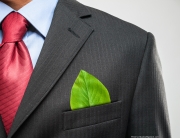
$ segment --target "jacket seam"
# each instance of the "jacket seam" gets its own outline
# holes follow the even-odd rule
[[[149,38],[149,32],[147,32],[147,39],[146,40],[144,53],[141,61],[140,69],[138,74],[138,78],[137,79],[135,88],[132,100],[134,99],[134,95],[136,91],[138,82],[139,81],[139,77],[141,73],[142,68],[145,55],[145,54],[147,50],[148,39],[149,41],[148,36]],[[131,106],[132,108],[132,105]]]
[[[147,49],[148,39],[149,41],[148,37],[149,39],[149,32],[147,32],[147,36],[145,45],[144,54],[143,54],[141,62],[139,71],[137,79],[136,84],[133,95],[131,101],[130,111],[129,112],[128,123],[129,125],[129,120],[130,116],[133,103],[134,96],[137,89],[138,81],[139,81],[139,77],[141,73],[142,68],[144,59]],[[127,134],[126,133],[126,135],[127,135]]]

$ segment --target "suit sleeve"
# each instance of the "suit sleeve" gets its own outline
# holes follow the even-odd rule
[[[157,51],[154,36],[150,33],[148,33],[147,36],[146,48],[144,54],[139,75],[137,82],[136,87],[134,94],[130,113],[127,132],[126,135],[127,138],[137,138],[139,136],[143,137],[144,136],[150,136],[147,138],[171,138],[169,120],[166,102],[166,99],[164,85],[162,77],[161,65]]]

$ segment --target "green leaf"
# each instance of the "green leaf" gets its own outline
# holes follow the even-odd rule
[[[109,93],[105,86],[96,78],[92,75],[83,70],[81,70],[73,85],[71,92],[70,103],[71,109],[74,110],[82,108],[84,108],[98,105],[110,103],[111,101]]]

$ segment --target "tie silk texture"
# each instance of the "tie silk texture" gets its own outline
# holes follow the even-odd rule
[[[16,12],[12,12],[3,20],[2,25],[3,39],[1,44],[0,45],[0,113],[7,134],[9,133],[11,126],[19,106],[25,91],[30,78],[31,74],[33,70],[32,64],[28,50],[25,44],[22,39],[25,34],[27,30],[28,24],[28,22],[23,16]]]

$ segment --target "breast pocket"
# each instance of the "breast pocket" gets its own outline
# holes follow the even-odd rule
[[[121,101],[116,101],[118,102],[115,102],[98,106],[91,107],[82,109],[80,109],[72,111],[68,111],[63,113],[64,124],[63,125],[63,129],[66,130],[82,127],[83,127],[96,124],[102,123],[108,121],[109,121],[120,118],[121,116],[121,112],[120,114],[121,108]]]

